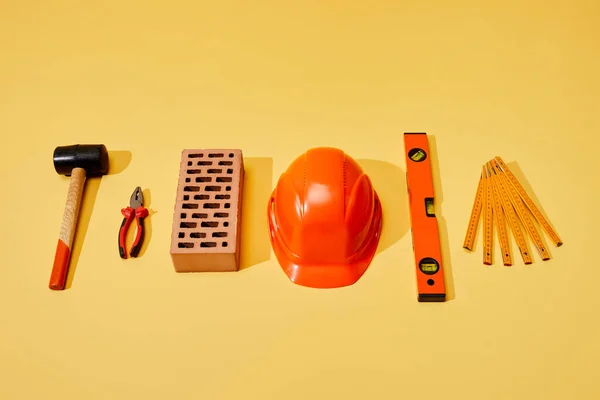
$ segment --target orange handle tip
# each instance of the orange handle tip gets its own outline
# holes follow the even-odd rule
[[[70,250],[68,246],[59,238],[57,245],[53,267],[49,284],[49,288],[53,290],[64,290],[66,284],[68,269],[70,258]]]

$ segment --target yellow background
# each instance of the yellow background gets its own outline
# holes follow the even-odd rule
[[[600,4],[596,1],[241,1],[174,1],[40,2],[14,0],[0,4],[0,97],[2,248],[0,304],[0,398],[5,399],[526,399],[600,399],[600,347],[597,242],[598,151],[600,68]],[[364,277],[354,286],[336,290],[312,290],[292,284],[277,265],[268,240],[265,206],[278,177],[295,157],[313,146],[337,146],[356,158],[371,176],[383,201],[385,226],[379,252]],[[243,271],[219,274],[175,274],[169,257],[170,233],[181,149],[213,147],[242,148],[247,165],[243,228]],[[502,267],[497,245],[494,266],[482,265],[481,236],[472,255],[461,248],[482,163],[499,154],[527,185],[563,239],[564,247],[550,247],[552,260],[543,263],[535,252],[533,265],[524,266],[513,243],[514,267]],[[402,132],[428,131],[435,149],[436,194],[450,298],[445,304],[417,304],[405,183]],[[88,181],[68,289],[57,293],[47,288],[69,180],[55,173],[52,162],[53,147],[77,143],[104,143],[112,153],[111,175]],[[146,243],[140,259],[120,260],[117,249],[117,231],[132,190],[141,185],[151,212]]]

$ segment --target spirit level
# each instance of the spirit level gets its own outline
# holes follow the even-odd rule
[[[415,256],[418,298],[418,302],[443,302],[446,298],[446,291],[438,225],[435,213],[434,192],[428,137],[426,133],[405,133],[404,137],[407,181],[410,209],[410,217],[414,256]]]

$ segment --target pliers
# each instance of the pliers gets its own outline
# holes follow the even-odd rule
[[[120,211],[124,217],[119,232],[119,248],[120,258],[127,259],[126,248],[126,238],[129,226],[135,217],[137,224],[137,228],[136,237],[131,249],[130,254],[131,257],[137,257],[141,248],[144,237],[144,219],[150,214],[144,206],[142,189],[140,187],[136,187],[131,196],[129,207],[124,208]]]

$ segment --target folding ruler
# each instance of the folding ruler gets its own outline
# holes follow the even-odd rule
[[[550,256],[537,230],[529,216],[531,214],[548,235],[557,248],[563,244],[561,239],[504,162],[501,157],[497,156],[489,161],[483,166],[463,246],[466,250],[473,251],[475,238],[480,218],[483,213],[483,264],[492,266],[494,225],[496,227],[504,265],[509,266],[513,264],[510,252],[507,226],[513,234],[520,253],[525,264],[533,263],[527,240],[528,236],[531,240],[543,261],[549,260]]]
[[[419,302],[442,302],[446,300],[446,291],[439,233],[434,204],[434,192],[428,138],[426,133],[405,133],[404,137],[407,181],[410,209],[410,216],[411,230],[416,267],[418,299]]]

